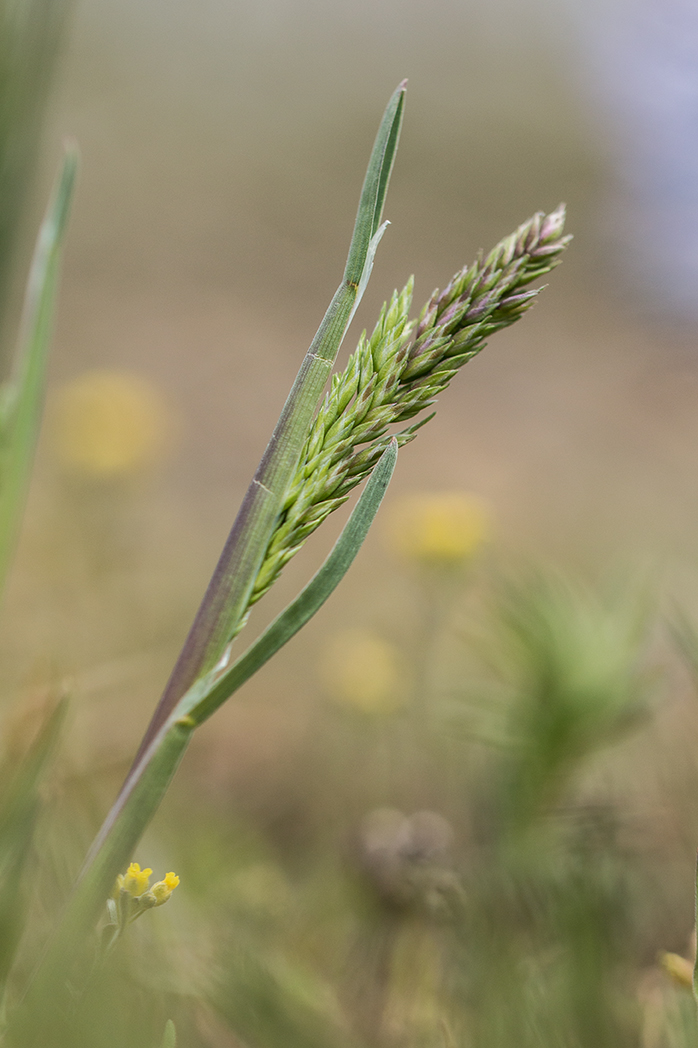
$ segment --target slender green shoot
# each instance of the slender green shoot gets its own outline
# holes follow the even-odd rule
[[[4,998],[6,983],[21,940],[27,910],[29,873],[34,863],[34,834],[41,807],[40,790],[44,776],[54,754],[65,719],[67,703],[63,698],[50,710],[29,749],[9,782],[4,782],[0,804],[0,1001]]]
[[[698,1010],[698,947],[697,945],[693,973],[693,992]],[[698,934],[698,856],[697,854],[695,881],[695,924],[696,934]]]
[[[43,396],[47,358],[59,276],[59,267],[77,166],[77,152],[69,146],[38,236],[27,287],[18,348],[12,377],[3,390],[0,408],[0,594],[4,586],[14,550],[38,433]]]

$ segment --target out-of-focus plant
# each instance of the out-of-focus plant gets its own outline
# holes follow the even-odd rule
[[[54,70],[71,0],[1,0],[0,5],[0,335],[4,340],[0,354],[0,370],[5,373],[12,355],[8,341],[9,326],[7,312],[14,273],[13,264],[20,231],[37,164],[41,130]]]
[[[3,336],[2,365],[5,376],[0,387],[0,600],[6,583],[27,490],[41,412],[47,359],[63,242],[75,178],[76,156],[74,149],[68,149],[40,230],[34,251],[14,353],[7,350],[10,328],[6,315],[18,234],[37,153],[39,134],[51,72],[66,11],[65,2],[0,2],[0,332]],[[8,745],[12,735],[5,723],[6,740],[0,768],[0,998],[4,1015],[8,978],[23,936],[28,899],[32,883],[34,837],[40,806],[41,785],[58,739],[65,712],[64,699],[34,711],[36,723],[22,733],[17,749]]]
[[[388,1044],[395,1035],[404,1043],[493,1046],[613,1045],[638,1043],[640,1020],[630,968],[634,954],[632,900],[635,890],[632,863],[623,853],[614,806],[580,796],[579,785],[591,760],[637,725],[646,711],[649,681],[642,654],[647,618],[630,599],[607,602],[551,572],[540,572],[509,586],[498,586],[488,604],[476,603],[478,625],[461,633],[464,679],[459,679],[459,658],[449,653],[450,681],[434,679],[420,663],[435,653],[405,648],[417,688],[431,687],[430,695],[414,694],[412,710],[402,711],[395,726],[395,745],[400,745],[399,719],[414,719],[420,736],[402,735],[406,775],[419,776],[426,794],[436,768],[446,777],[438,792],[449,804],[448,812],[377,810],[362,824],[360,862],[379,906],[373,918],[374,962],[360,985],[373,1004],[372,1022]],[[457,811],[458,833],[467,835],[454,855],[454,833],[443,815]],[[661,1010],[662,1030],[673,1020]],[[450,579],[442,575],[440,585],[450,593]],[[468,792],[454,799],[457,784]]]
[[[39,235],[30,273],[20,331],[19,345],[15,356],[12,375],[2,388],[0,406],[0,594],[4,587],[14,547],[27,488],[39,424],[44,386],[46,364],[57,285],[61,250],[76,171],[76,154],[72,148],[66,155],[61,173]]]
[[[588,754],[620,737],[638,722],[645,712],[648,684],[641,662],[641,645],[646,629],[646,608],[635,598],[605,606],[595,595],[550,573],[536,576],[526,584],[506,589],[502,602],[502,631],[496,635],[496,648],[490,652],[490,663],[497,666],[504,688],[521,688],[520,697],[505,711],[505,731],[513,757],[501,809],[503,815],[522,828],[536,814],[559,802],[577,765]]]

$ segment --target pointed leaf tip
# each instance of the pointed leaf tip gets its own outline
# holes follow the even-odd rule
[[[404,108],[405,87],[403,81],[393,93],[386,107],[374,144],[366,173],[344,276],[344,280],[359,286],[366,263],[371,240],[381,225],[384,203],[398,145]]]

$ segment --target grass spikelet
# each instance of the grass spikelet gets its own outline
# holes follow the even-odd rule
[[[311,533],[348,498],[353,488],[369,474],[392,436],[391,427],[410,420],[430,408],[460,368],[482,350],[491,334],[514,323],[529,309],[541,289],[528,287],[556,267],[571,237],[563,235],[565,210],[562,204],[548,215],[538,212],[484,256],[480,255],[471,265],[457,272],[443,291],[436,290],[421,311],[418,322],[408,320],[413,294],[413,278],[384,305],[370,339],[363,333],[343,372],[333,376],[331,387],[313,423],[249,601],[249,607],[261,598]],[[433,417],[433,413],[394,434],[400,446],[412,441],[421,427]]]

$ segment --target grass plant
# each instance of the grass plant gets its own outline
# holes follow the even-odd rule
[[[127,777],[68,894],[51,904],[47,881],[59,879],[61,833],[42,812],[42,783],[60,740],[66,702],[52,704],[34,737],[0,766],[0,1039],[10,1047],[162,1048],[248,1045],[252,1048],[501,1048],[533,1046],[679,1048],[696,1042],[696,1021],[684,998],[692,961],[668,952],[641,993],[632,974],[633,904],[641,893],[624,856],[616,805],[591,801],[580,789],[588,764],[647,715],[649,689],[643,653],[647,616],[637,615],[637,601],[605,601],[549,572],[539,572],[513,585],[475,581],[477,556],[490,519],[481,501],[450,491],[395,517],[410,535],[395,542],[415,568],[417,638],[403,638],[399,658],[385,640],[367,634],[342,687],[343,705],[320,719],[315,765],[323,770],[333,819],[350,824],[355,846],[349,858],[322,836],[313,843],[319,857],[311,872],[292,877],[270,847],[239,834],[233,854],[225,853],[229,831],[203,827],[200,813],[183,804],[178,815],[182,872],[155,881],[133,859],[196,730],[316,614],[354,562],[390,485],[399,452],[433,416],[435,400],[492,335],[523,317],[541,289],[531,286],[558,265],[570,238],[563,233],[564,208],[538,213],[434,292],[416,319],[411,319],[413,279],[384,305],[372,334],[363,333],[345,368],[333,374],[336,357],[367,284],[384,228],[383,211],[401,129],[406,87],[403,81],[389,100],[370,156],[344,274],[303,362],[183,647]],[[38,237],[15,364],[0,410],[0,585],[7,576],[35,445],[58,271],[77,162],[69,150]],[[364,487],[329,557],[305,587],[257,638],[239,653],[250,611],[309,537],[364,482]],[[178,966],[157,938],[156,910],[185,894],[187,881],[208,964],[198,977],[191,949]],[[479,632],[450,628],[453,594],[475,596]],[[368,651],[385,670],[384,690],[362,686],[361,672],[376,677]],[[698,647],[684,617],[678,631],[686,652]],[[426,799],[416,811],[407,801],[415,789]],[[400,702],[389,673],[400,665]]]

